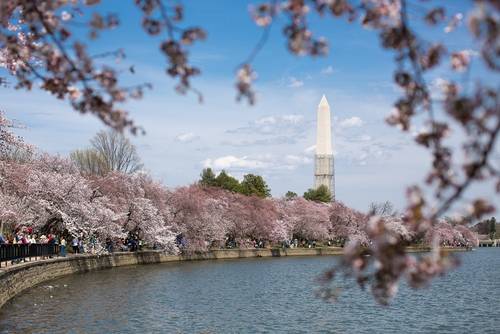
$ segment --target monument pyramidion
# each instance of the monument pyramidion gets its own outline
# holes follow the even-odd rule
[[[314,188],[316,189],[322,185],[326,186],[330,192],[332,200],[332,202],[335,198],[334,164],[334,160],[332,146],[331,121],[330,107],[326,98],[324,94],[318,106],[317,113],[317,132],[315,157]]]

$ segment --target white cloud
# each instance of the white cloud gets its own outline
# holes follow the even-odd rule
[[[359,138],[359,140],[364,142],[371,141],[372,139],[372,137],[366,134],[362,135]]]
[[[308,125],[305,121],[303,115],[291,114],[286,115],[266,116],[251,122],[246,126],[231,130],[225,131],[228,133],[233,133],[269,135],[292,136],[296,137],[303,134],[307,129]]]
[[[282,156],[277,156],[268,154],[252,157],[246,156],[238,157],[231,155],[221,157],[213,159],[209,158],[205,159],[202,163],[203,167],[206,168],[210,167],[217,171],[223,170],[230,171],[237,173],[243,171],[248,172],[255,170],[261,170],[265,169],[266,171],[281,170],[293,170],[300,166],[312,163],[312,159],[305,155],[297,154],[299,155],[289,154]]]
[[[189,133],[182,133],[176,136],[175,139],[177,142],[186,143],[192,142],[201,138],[192,132],[187,132]]]
[[[301,122],[304,118],[302,115],[296,115],[293,114],[289,115],[285,115],[281,116],[281,118],[284,122],[288,122],[293,124],[297,124]]]
[[[407,149],[407,142],[400,141],[396,141],[383,136],[380,138],[375,139],[371,136],[367,134],[362,134],[351,138],[340,136],[338,136],[335,145],[338,151],[333,153],[338,160],[351,165],[365,166],[368,165],[379,165],[384,163],[397,153],[398,154]]]
[[[218,170],[229,170],[252,169],[261,169],[269,167],[269,163],[264,161],[255,159],[251,159],[246,156],[240,158],[230,155],[225,156],[213,159],[209,158],[203,161],[203,166],[206,168],[210,167]]]
[[[289,165],[295,166],[299,165],[308,164],[312,162],[312,159],[306,156],[292,155],[286,155],[284,159],[288,166]]]
[[[271,125],[279,123],[286,123],[295,124],[300,123],[303,119],[303,115],[290,114],[289,115],[269,116],[258,119],[253,122],[256,125]]]
[[[276,124],[277,120],[277,118],[273,116],[267,116],[269,117],[264,117],[256,120],[254,123],[257,125],[263,125],[272,124]]]
[[[316,145],[313,145],[308,147],[303,151],[307,154],[314,154],[316,147]]]
[[[276,136],[274,137],[264,138],[248,140],[249,139],[239,140],[225,140],[220,143],[223,145],[233,146],[237,147],[260,146],[278,145],[291,144],[295,144],[297,141],[297,139],[291,136]]]
[[[338,125],[342,128],[360,127],[364,124],[363,120],[359,117],[355,116],[349,118],[341,120]]]
[[[333,68],[334,67],[330,65],[326,67],[321,70],[321,74],[326,75],[330,75],[334,73],[335,72]]]
[[[294,77],[290,77],[288,87],[293,88],[299,88],[303,86],[304,86],[304,82]]]

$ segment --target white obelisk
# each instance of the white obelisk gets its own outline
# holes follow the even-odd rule
[[[315,175],[314,188],[318,188],[319,186],[324,185],[329,189],[333,201],[335,197],[334,168],[334,162],[332,146],[331,125],[331,121],[330,108],[326,97],[323,95],[318,107],[317,114],[317,135],[315,161]]]

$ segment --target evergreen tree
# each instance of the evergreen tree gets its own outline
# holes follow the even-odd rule
[[[240,188],[240,192],[245,195],[249,196],[251,195],[255,195],[262,198],[269,197],[271,196],[270,190],[266,182],[261,176],[252,174],[247,174],[241,183]]]
[[[316,189],[310,189],[306,192],[303,194],[304,199],[314,201],[320,202],[324,202],[326,203],[331,202],[331,196],[330,192],[326,186],[325,185],[321,185]]]
[[[489,235],[491,240],[495,239],[496,233],[496,221],[495,217],[492,217],[489,222]]]
[[[215,186],[217,185],[216,176],[212,170],[211,168],[204,168],[200,176],[201,177],[199,183],[204,186]]]
[[[292,191],[287,191],[287,193],[285,195],[285,199],[288,200],[292,200],[298,197],[298,194]]]
[[[224,189],[235,192],[240,192],[240,185],[239,181],[235,178],[229,175],[223,170],[222,170],[216,178],[215,181],[215,185]]]

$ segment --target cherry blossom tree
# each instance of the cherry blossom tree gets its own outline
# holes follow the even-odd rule
[[[0,192],[0,235],[3,235],[4,230],[10,231],[14,230],[17,225],[21,222],[26,221],[26,211],[24,210],[24,206],[21,200],[17,197],[5,194],[2,192]]]
[[[429,244],[433,242],[438,242],[441,246],[456,247],[463,247],[467,246],[470,247],[478,245],[478,239],[476,234],[464,226],[462,225],[453,226],[450,224],[445,222],[441,222],[436,225],[426,233],[425,238],[426,242]]]
[[[304,198],[294,198],[296,199],[282,201],[282,219],[287,222],[293,236],[295,238],[307,240],[327,240],[329,236],[329,225],[328,204],[327,204],[305,200]]]
[[[130,211],[130,208],[135,199],[144,197],[144,193],[142,188],[135,177],[116,172],[112,172],[103,177],[99,176],[90,176],[86,178],[91,185],[96,197],[105,196],[109,199],[110,205],[113,211],[121,213],[119,219],[122,225],[125,225]]]
[[[29,224],[39,230],[52,231],[50,230],[61,231],[65,229],[74,236],[83,236],[87,242],[92,236],[102,243],[107,238],[118,238],[123,236],[122,228],[117,222],[117,215],[110,209],[107,197],[97,197],[90,187],[86,179],[77,174],[55,172],[39,169],[34,169],[27,176],[27,180],[29,192],[27,193],[28,201],[26,208],[32,217]]]
[[[2,193],[12,195],[21,198],[29,192],[28,185],[26,177],[30,171],[30,165],[23,164],[19,164],[14,162],[9,162],[0,160],[0,187]]]
[[[228,220],[226,218],[227,197],[231,197],[231,193],[222,190],[208,189],[195,185],[187,187],[182,187],[174,191],[169,202],[172,207],[173,218],[177,229],[187,241],[186,250],[195,252],[207,250],[213,244],[223,245],[226,237]],[[216,196],[211,197],[206,195],[211,194]]]
[[[455,226],[455,228],[462,236],[465,242],[465,245],[469,247],[476,247],[480,244],[479,243],[478,235],[472,231],[468,228],[462,225],[457,225],[459,226]]]
[[[13,130],[17,128],[22,128],[22,125],[15,122],[7,118],[4,112],[0,109],[0,160],[13,160],[12,157],[17,154],[18,156],[22,151],[25,155],[29,155],[32,150],[32,146],[25,143],[21,137],[14,134]]]
[[[409,230],[401,219],[392,218],[386,218],[385,221],[385,226],[388,231],[390,231],[399,237],[403,241],[407,242],[408,243],[412,241],[414,237],[414,234],[409,231],[411,230]]]
[[[150,245],[167,251],[170,253],[174,254],[178,253],[178,249],[175,243],[176,236],[172,229],[164,219],[158,208],[148,199],[139,197],[131,204],[130,209],[125,227],[129,231],[134,231],[139,232],[139,236]]]
[[[355,239],[360,245],[365,246],[369,245],[369,240],[366,231],[367,216],[348,207],[340,201],[333,202],[329,208],[330,226],[330,230],[329,232],[332,239],[343,245],[347,242]]]
[[[69,159],[45,154],[38,154],[35,159],[24,163],[0,160],[0,200],[2,204],[0,214],[2,223],[7,223],[11,230],[20,225],[33,227],[35,231],[42,233],[66,231],[74,236],[82,237],[92,251],[102,251],[105,240],[123,238],[131,231],[139,231],[143,240],[170,253],[176,253],[175,235],[171,228],[169,209],[166,203],[168,190],[144,174],[130,175],[118,173],[109,174],[104,177],[85,178]]]
[[[256,196],[245,196],[240,195],[232,197],[235,199],[230,206],[231,213],[235,224],[233,227],[233,233],[237,234],[236,230],[242,228],[241,232],[241,237],[253,239],[271,240],[271,236],[274,232],[273,226],[278,218],[277,211],[272,200],[265,199],[263,200]]]
[[[161,184],[153,180],[147,175],[143,173],[129,174],[117,172],[113,172],[102,176],[91,176],[89,179],[92,186],[94,194],[98,197],[103,196],[109,200],[109,206],[114,212],[118,214],[118,221],[124,230],[128,232],[139,232],[140,237],[152,246],[158,247],[172,253],[177,253],[177,248],[175,244],[175,228],[172,226],[173,220],[171,213],[171,208],[167,203],[169,193]]]

